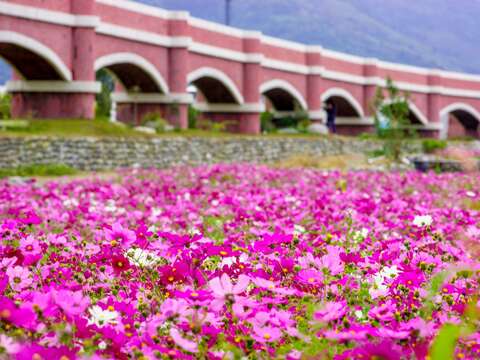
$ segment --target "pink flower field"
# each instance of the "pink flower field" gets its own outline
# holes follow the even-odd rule
[[[477,174],[442,174],[354,172],[342,173],[303,169],[279,169],[249,165],[219,165],[206,167],[124,171],[116,179],[82,179],[42,184],[0,184],[0,359],[11,359],[308,359],[480,359],[479,311],[480,251],[480,182]]]

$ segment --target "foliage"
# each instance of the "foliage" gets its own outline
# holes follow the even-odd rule
[[[188,128],[191,129],[196,129],[197,127],[199,117],[199,113],[201,113],[191,105],[189,105],[188,110]]]
[[[10,94],[4,93],[6,94],[0,94],[0,120],[4,120],[11,119],[11,103],[12,99]]]
[[[442,150],[446,148],[448,144],[447,141],[443,140],[433,139],[426,139],[422,140],[422,148],[425,153],[433,153],[437,150]]]
[[[385,154],[395,160],[399,160],[405,140],[413,135],[410,127],[409,116],[409,105],[408,103],[410,95],[406,92],[402,92],[398,89],[390,78],[387,78],[385,89],[381,87],[377,87],[376,93],[372,103],[372,109],[374,114],[375,126],[378,136],[384,140]]]
[[[307,112],[302,110],[296,109],[292,115],[284,117],[272,119],[274,124],[277,128],[298,128],[299,124],[309,119],[309,117]]]
[[[10,177],[15,176],[23,177],[44,176],[55,176],[74,175],[77,171],[69,166],[64,164],[32,164],[13,168],[6,168],[0,169],[0,178]]]
[[[227,131],[229,127],[233,126],[237,123],[236,122],[232,120],[225,120],[219,121],[207,119],[200,119],[197,125],[199,129],[209,132],[216,133],[223,133]]]
[[[165,119],[163,119],[161,114],[157,112],[152,112],[145,114],[142,119],[142,125],[155,129],[157,133],[161,133],[165,132],[169,124],[168,123]]]
[[[273,132],[276,128],[274,122],[274,116],[272,112],[267,111],[260,113],[261,131],[263,133]]]
[[[303,133],[307,133],[308,131],[309,126],[311,125],[311,121],[307,118],[303,118],[305,119],[299,121],[297,125],[297,129],[301,132]]]
[[[99,117],[109,117],[111,109],[112,103],[111,99],[111,95],[114,90],[115,83],[113,78],[110,74],[107,69],[100,69],[96,74],[96,80],[101,83],[101,92],[96,95],[96,115]]]

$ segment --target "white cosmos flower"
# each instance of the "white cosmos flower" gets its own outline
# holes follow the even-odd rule
[[[296,236],[298,236],[306,232],[306,230],[303,226],[295,224],[294,227],[293,235]]]
[[[429,215],[425,215],[423,216],[416,216],[413,222],[414,225],[418,227],[424,227],[429,226],[432,224],[433,220],[431,216]]]
[[[363,241],[368,235],[369,234],[369,230],[367,228],[363,228],[359,231],[355,231],[353,234],[353,239],[357,242]]]
[[[388,294],[388,287],[385,283],[385,280],[390,280],[396,278],[400,272],[396,265],[394,265],[390,267],[384,267],[383,269],[373,276],[373,281],[374,287],[370,289],[370,295],[374,298]]]
[[[363,312],[360,310],[356,310],[354,313],[355,317],[359,320],[361,320],[363,317]]]
[[[162,259],[153,253],[148,251],[137,248],[135,249],[131,248],[124,254],[132,265],[143,267],[150,267],[155,265]]]
[[[113,310],[103,310],[100,306],[96,305],[89,309],[90,316],[92,317],[88,320],[88,324],[94,324],[100,327],[111,324],[116,324],[116,321],[119,316],[118,312]]]
[[[476,196],[475,192],[471,191],[467,191],[466,194],[468,197],[474,198]]]

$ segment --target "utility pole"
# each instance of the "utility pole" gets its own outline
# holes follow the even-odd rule
[[[226,25],[230,25],[231,21],[231,4],[232,0],[224,0],[226,1],[225,14],[225,21]]]

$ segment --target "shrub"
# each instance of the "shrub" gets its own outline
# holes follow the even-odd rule
[[[190,105],[188,108],[188,128],[191,129],[196,129],[198,124],[198,119],[199,111],[194,108],[194,107]]]
[[[275,130],[275,125],[273,121],[274,119],[273,113],[269,112],[270,111],[266,111],[261,113],[260,117],[261,127],[261,131],[264,132],[271,132]]]
[[[168,126],[168,122],[162,118],[161,114],[157,112],[151,112],[146,114],[145,114],[142,119],[142,125],[155,129],[157,133],[160,133],[165,132]]]
[[[443,140],[431,139],[426,139],[422,141],[422,148],[425,153],[432,153],[436,151],[437,150],[442,150],[446,148],[447,146],[447,142]]]
[[[11,117],[11,95],[9,94],[4,94],[0,95],[0,119],[4,120],[12,118]]]
[[[108,70],[102,69],[97,72],[96,76],[96,80],[101,83],[101,92],[96,95],[96,113],[97,117],[109,117],[111,109],[112,104],[111,99],[111,94],[114,89],[114,81]]]
[[[292,115],[281,118],[277,118],[273,120],[274,125],[278,128],[298,128],[299,124],[309,119],[308,113],[302,110],[295,110],[295,111]]]
[[[309,126],[311,125],[311,121],[307,118],[304,119],[299,121],[297,125],[297,129],[301,132],[303,133],[307,133],[308,131]]]

